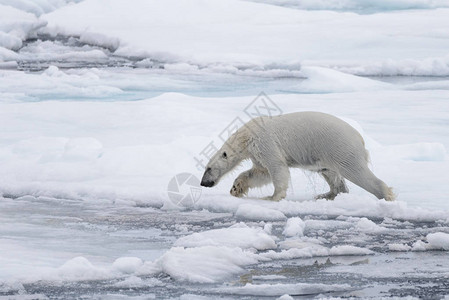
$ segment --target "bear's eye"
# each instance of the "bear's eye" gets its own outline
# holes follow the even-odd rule
[[[223,152],[222,156],[225,160],[227,157],[227,156],[226,152]]]

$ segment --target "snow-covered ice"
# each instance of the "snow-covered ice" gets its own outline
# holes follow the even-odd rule
[[[285,230],[284,228],[283,234],[289,237],[296,236],[303,236],[304,234],[304,230],[306,225],[304,221],[299,217],[292,217],[294,218],[289,218],[286,223]]]
[[[366,15],[328,11],[297,10],[283,7],[235,0],[223,1],[215,0],[205,3],[199,0],[179,1],[164,1],[164,6],[155,1],[138,0],[132,7],[122,0],[108,1],[109,9],[105,11],[101,0],[88,0],[77,5],[67,6],[44,16],[51,34],[80,35],[86,31],[120,38],[118,53],[137,56],[145,55],[157,60],[177,63],[182,62],[200,66],[217,65],[232,69],[255,65],[262,69],[278,65],[278,69],[292,68],[299,60],[308,65],[328,66],[332,64],[348,69],[349,60],[358,62],[359,74],[381,75],[376,70],[389,75],[419,75],[448,74],[447,42],[444,38],[448,22],[447,16],[448,10],[444,5],[432,10],[416,10],[388,12]],[[141,18],[136,29],[134,19],[143,9],[146,18]],[[323,54],[323,49],[333,49],[330,53]],[[412,74],[410,65],[416,66]],[[433,59],[426,64],[425,59]],[[97,18],[100,13],[103,17]]]
[[[275,240],[271,237],[261,228],[250,228],[244,223],[240,223],[229,228],[225,228],[206,231],[201,232],[179,238],[175,243],[174,246],[194,247],[205,246],[209,245],[214,246],[224,246],[237,247],[245,249],[251,248],[259,250],[264,250],[276,248]]]
[[[285,220],[286,217],[281,211],[260,206],[252,204],[242,204],[238,206],[238,207],[235,213],[236,217],[238,218],[250,220],[274,221],[279,220]]]
[[[448,124],[449,108],[449,5],[448,1],[412,0],[370,1],[210,0],[157,1],[153,0],[111,0],[106,3],[101,0],[0,1],[0,298],[38,299],[61,298],[160,299],[261,298],[368,298],[416,296],[440,299],[449,294],[448,277],[449,225]],[[273,192],[272,186],[251,190],[245,199],[231,197],[228,192],[237,173],[251,167],[247,161],[212,190],[176,181],[182,172],[201,178],[207,146],[219,147],[234,121],[248,122],[253,108],[264,110],[267,96],[281,113],[312,110],[335,114],[358,130],[365,140],[374,173],[394,188],[398,200],[390,203],[379,199],[348,182],[350,193],[337,196],[334,201],[314,200],[314,196],[327,190],[327,184],[316,174],[292,169],[287,197],[278,203],[258,199]],[[169,196],[175,194],[189,195],[189,204]]]

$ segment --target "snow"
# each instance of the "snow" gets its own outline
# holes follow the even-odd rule
[[[0,4],[10,6],[20,10],[35,14],[37,16],[41,15],[44,13],[52,11],[58,8],[66,5],[69,3],[79,2],[83,0],[0,0]]]
[[[28,74],[1,70],[2,82],[1,92],[8,92],[15,100],[0,103],[1,133],[0,150],[2,154],[0,176],[3,183],[0,189],[4,195],[66,196],[70,198],[99,198],[113,200],[117,197],[161,207],[167,199],[166,188],[169,181],[175,174],[187,171],[200,178],[202,171],[196,168],[194,157],[238,115],[244,116],[242,111],[253,97],[215,98],[207,97],[203,98],[171,93],[141,101],[128,102],[124,101],[104,102],[78,101],[75,97],[87,96],[102,99],[120,96],[127,87],[123,85],[118,89],[114,83],[119,80],[108,77],[103,71],[88,70],[76,74],[51,68],[40,74]],[[399,201],[391,202],[380,201],[363,191],[350,185],[351,193],[339,195],[334,201],[311,201],[313,196],[326,189],[323,181],[316,177],[312,183],[308,177],[292,170],[292,194],[285,200],[278,203],[252,200],[240,200],[227,195],[233,179],[230,175],[214,190],[203,190],[203,195],[194,207],[221,212],[229,212],[251,220],[285,220],[284,216],[295,217],[301,214],[326,214],[428,221],[447,218],[446,186],[447,151],[449,141],[445,136],[444,120],[448,111],[445,99],[446,91],[382,91],[373,95],[369,92],[309,95],[277,95],[271,96],[286,113],[300,109],[330,112],[348,119],[356,118],[364,132],[365,140],[375,140],[369,146],[372,167],[377,175],[394,188]],[[250,197],[268,196],[270,190],[250,191]],[[49,96],[53,101],[31,102],[18,99],[34,99]],[[389,105],[405,109],[391,111],[383,109]],[[421,141],[428,144],[418,147],[410,141]],[[64,93],[71,99],[55,101]],[[164,134],[164,130],[172,130],[170,135]],[[426,199],[426,206],[422,205],[422,199]],[[432,101],[423,104],[424,98]],[[129,74],[124,72],[123,79]],[[396,151],[400,145],[402,151]]]
[[[108,10],[104,11],[102,0],[87,0],[77,4],[67,6],[42,16],[50,24],[44,31],[52,34],[90,36],[85,40],[114,50],[118,45],[117,54],[152,59],[170,64],[176,63],[176,71],[181,66],[185,70],[200,68],[223,72],[242,70],[256,71],[264,70],[277,72],[284,75],[298,70],[298,62],[307,67],[329,67],[357,75],[445,75],[449,75],[447,50],[449,42],[444,38],[448,27],[447,5],[426,3],[422,7],[436,7],[436,9],[383,12],[367,15],[329,11],[300,10],[279,6],[235,0],[223,2],[218,0],[205,2],[200,0],[178,1],[170,0],[165,2],[140,0],[134,1],[132,7],[124,0],[108,1]],[[350,87],[344,83],[340,89],[346,91],[350,88],[376,88],[376,84],[368,80],[360,80],[360,87]],[[404,7],[421,7],[414,2],[404,1]],[[332,1],[320,2],[323,7],[333,7]],[[316,68],[304,69],[305,73],[318,72]],[[310,91],[318,89],[316,83],[311,84]],[[352,0],[352,5],[343,3],[343,7],[356,6]],[[333,49],[323,56],[323,49]],[[320,76],[334,76],[329,71]],[[145,17],[136,19],[144,11]],[[384,2],[380,7],[389,7]]]
[[[89,260],[84,257],[76,257],[68,261],[58,268],[57,273],[58,277],[65,280],[93,280],[103,278],[107,278],[111,276],[109,272],[105,269],[99,268],[94,266]]]
[[[108,49],[111,51],[116,51],[120,44],[120,42],[117,38],[109,37],[105,35],[97,33],[85,32],[80,35],[80,42],[85,43],[91,45],[103,47]]]
[[[426,242],[422,240],[418,240],[414,242],[411,248],[412,251],[419,251],[442,250],[449,250],[449,235],[448,233],[440,232],[436,232],[434,233],[430,233],[426,236],[427,244]]]
[[[173,247],[168,251],[157,261],[162,271],[177,280],[204,283],[210,283],[223,280],[230,277],[231,275],[241,273],[244,266],[257,263],[257,255],[237,247],[232,248],[223,246],[206,246],[193,248]]]
[[[449,250],[448,161],[449,70],[448,1],[412,0],[376,1],[331,0],[313,1],[267,0],[256,1],[148,0],[110,0],[106,10],[103,0],[70,1],[66,0],[0,0],[0,270],[0,297],[12,295],[24,298],[113,297],[207,299],[209,294],[252,297],[269,296],[287,299],[304,294],[370,298],[413,290],[405,281],[409,276],[428,284],[449,274],[446,255]],[[195,161],[210,142],[219,147],[224,142],[221,138],[233,120],[249,121],[248,108],[264,108],[255,97],[263,90],[283,113],[312,110],[330,113],[346,121],[360,132],[370,153],[372,171],[395,189],[397,201],[385,202],[348,182],[350,193],[338,195],[333,202],[313,197],[329,188],[319,175],[292,169],[287,198],[276,203],[259,199],[274,192],[272,185],[250,191],[247,198],[232,198],[228,192],[237,174],[252,166],[247,160],[213,189],[194,188],[202,193],[189,204],[170,200],[168,182],[178,174],[187,172],[200,179],[204,169]],[[84,291],[101,290],[101,294],[78,294]],[[181,186],[181,192],[192,192],[192,186]]]
[[[28,38],[35,36],[38,29],[46,25],[47,22],[40,20],[33,15],[12,7],[8,6],[2,4],[3,0],[0,4],[0,62],[10,60],[15,60],[19,56],[9,50],[17,50],[22,47],[22,42]]]
[[[444,161],[447,154],[446,148],[440,143],[415,143],[417,144],[412,144],[392,146],[387,149],[385,155],[398,156],[405,160],[422,161]]]
[[[296,245],[300,248],[292,248],[278,252],[271,250],[267,252],[260,254],[260,257],[267,259],[274,260],[283,260],[303,258],[320,257],[325,256],[329,256],[329,249],[323,246],[311,243],[303,243],[300,245]]]
[[[242,267],[246,265],[254,264],[264,259],[252,251],[257,250],[264,250],[276,248],[275,239],[268,235],[261,227],[251,228],[244,223],[240,223],[227,228],[210,230],[192,234],[180,238],[174,243],[174,247],[165,253],[156,263],[160,266],[161,270],[178,280],[186,280],[194,282],[214,282],[222,280],[232,275],[243,271]]]
[[[371,250],[354,246],[350,245],[342,245],[340,246],[335,246],[330,249],[330,255],[336,256],[347,255],[369,255],[374,253]]]
[[[393,88],[390,84],[381,82],[374,80],[360,77],[321,67],[308,67],[310,66],[301,68],[301,71],[307,79],[302,82],[298,85],[299,90],[309,93],[327,93],[344,92],[361,91],[386,89]]]
[[[357,223],[355,228],[360,231],[370,233],[377,233],[377,232],[385,230],[386,229],[376,224],[372,221],[364,217],[365,218],[361,218]]]
[[[414,251],[425,251],[429,249],[429,244],[426,243],[420,240],[419,240],[414,243],[413,244],[411,250]]]
[[[134,273],[143,265],[143,261],[140,258],[136,257],[121,257],[114,261],[113,265],[113,268],[123,273],[127,273],[129,274]]]
[[[427,235],[426,238],[432,248],[435,249],[445,250],[449,250],[449,233],[437,232],[436,233],[432,233]]]
[[[215,229],[213,230],[205,231],[182,237],[175,242],[175,246],[193,247],[208,246],[214,246],[221,245],[231,247],[238,247],[244,249],[253,248],[259,250],[264,250],[276,248],[275,240],[270,236],[261,228],[252,228],[248,227],[243,223],[237,224],[230,228]]]
[[[446,1],[422,0],[391,0],[387,1],[365,0],[361,1],[351,0],[324,0],[318,1],[308,0],[299,2],[292,0],[252,0],[250,1],[268,3],[275,5],[278,5],[290,7],[294,7],[299,9],[320,10],[347,10],[351,11],[370,10],[378,11],[408,9],[429,9],[441,7],[448,7],[449,5]]]
[[[235,214],[236,217],[241,219],[252,220],[274,221],[281,220],[285,220],[286,216],[281,212],[277,210],[272,209],[261,206],[250,204],[243,204],[239,205]]]
[[[297,217],[293,217],[288,219],[283,232],[284,235],[289,237],[298,236],[303,236],[304,234],[304,230],[306,226],[306,224],[301,218]]]
[[[276,299],[278,300],[293,300],[294,298],[287,294],[285,294],[280,297]]]

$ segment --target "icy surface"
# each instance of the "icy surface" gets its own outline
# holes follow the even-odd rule
[[[289,237],[298,236],[302,236],[304,235],[305,223],[301,218],[297,217],[293,217],[288,219],[285,227],[283,233],[284,235]]]
[[[6,198],[1,200],[2,222],[1,237],[2,293],[11,294],[46,295],[50,297],[65,298],[74,293],[84,295],[93,293],[100,296],[116,289],[130,296],[152,294],[157,298],[183,295],[227,295],[232,298],[237,295],[246,295],[252,299],[264,294],[278,297],[288,293],[292,295],[314,295],[325,293],[366,298],[377,294],[370,288],[373,284],[381,286],[388,282],[389,288],[383,291],[389,295],[397,295],[404,292],[404,285],[413,294],[426,293],[425,285],[448,273],[445,251],[428,250],[415,252],[390,252],[389,245],[398,242],[404,245],[411,245],[427,234],[424,244],[445,245],[449,231],[444,222],[404,222],[391,219],[376,220],[372,222],[389,228],[389,234],[380,236],[372,232],[363,237],[355,230],[331,226],[337,220],[323,216],[307,216],[307,220],[329,224],[328,230],[307,228],[301,242],[287,250],[277,249],[284,240],[282,232],[288,221],[274,222],[270,246],[276,248],[267,252],[247,244],[247,238],[268,237],[263,231],[263,224],[256,222],[250,224],[236,223],[233,215],[212,213],[205,211],[177,212],[163,212],[157,209],[130,206],[126,204],[73,201],[62,199],[24,197],[14,200]],[[187,245],[186,241],[199,234],[203,241],[215,238],[214,242],[207,246],[196,242]],[[357,225],[359,219],[352,217],[338,217],[339,221],[349,227]],[[411,280],[415,283],[411,286],[399,279],[405,275],[405,280]],[[387,267],[396,271],[386,273],[381,269]],[[238,239],[228,238],[242,234],[247,237]],[[232,235],[233,229],[241,233]]]
[[[215,0],[205,3],[199,0],[179,1],[156,1],[136,0],[131,7],[125,0],[108,1],[109,8],[105,11],[101,0],[87,0],[78,4],[65,7],[43,16],[42,19],[50,22],[47,30],[50,34],[75,35],[88,34],[95,44],[114,48],[119,44],[116,54],[149,58],[154,61],[163,61],[168,69],[191,72],[199,68],[234,73],[239,70],[250,73],[266,70],[284,75],[293,70],[298,70],[298,64],[338,68],[355,74],[374,75],[449,75],[447,49],[449,45],[445,36],[448,24],[448,9],[403,11],[365,15],[327,11],[308,11],[236,0],[224,1]],[[448,7],[444,0],[438,3],[422,1],[422,7]],[[411,1],[395,1],[408,8],[421,6]],[[318,1],[322,7],[333,8],[334,1]],[[140,18],[137,28],[134,19],[144,12],[145,17]],[[331,53],[323,54],[323,49],[332,49]],[[103,17],[97,18],[100,13]]]
[[[281,212],[279,210],[275,210],[261,206],[256,205],[252,204],[241,204],[237,209],[235,213],[236,217],[241,219],[252,220],[270,221],[285,220],[286,216]]]
[[[226,293],[231,298],[243,294],[256,298],[262,289],[279,297],[287,292],[277,285],[288,284],[292,292],[328,292],[333,295],[361,296],[380,295],[367,287],[393,281],[384,292],[390,295],[402,295],[405,285],[409,294],[415,295],[421,292],[402,281],[412,277],[420,287],[449,272],[446,256],[449,217],[447,199],[447,120],[447,90],[407,90],[399,86],[371,91],[307,94],[275,94],[269,96],[284,111],[315,110],[333,113],[353,125],[365,138],[374,172],[395,189],[399,199],[393,203],[380,200],[349,183],[350,193],[338,196],[334,201],[313,200],[314,195],[326,191],[326,183],[316,175],[293,170],[287,199],[275,203],[256,199],[272,193],[272,186],[252,191],[246,199],[231,198],[228,191],[235,175],[226,177],[215,189],[203,189],[200,198],[187,208],[167,198],[167,184],[175,174],[187,172],[201,178],[202,170],[194,159],[212,141],[218,145],[220,133],[237,117],[247,121],[244,109],[254,100],[254,96],[220,97],[200,97],[170,92],[140,101],[123,101],[121,97],[139,86],[143,95],[152,93],[152,85],[145,89],[145,81],[151,73],[139,71],[96,69],[69,70],[51,67],[40,73],[29,73],[7,70],[1,71],[4,81],[2,86],[0,155],[1,165],[1,238],[2,294],[27,293],[63,297],[69,293],[85,294],[79,291],[80,281],[98,295],[122,288],[127,295],[143,294],[166,295]],[[406,273],[386,274],[377,270],[387,267],[393,259],[396,268]],[[414,266],[419,259],[424,269],[409,269],[403,260]],[[446,292],[447,286],[442,283],[438,288]],[[333,290],[334,285],[349,287]],[[238,171],[250,167],[246,162]],[[166,84],[173,85],[173,79],[167,79]],[[327,286],[313,286],[324,281]],[[309,280],[303,281],[305,271]],[[346,279],[336,275],[344,273]]]
[[[23,41],[36,35],[37,30],[47,24],[47,21],[40,20],[31,14],[9,6],[3,5],[0,1],[0,62],[5,61],[17,60],[18,56],[13,50],[18,50],[23,46]]]
[[[266,233],[266,232],[259,228],[249,228],[243,223],[240,224],[237,224],[230,228],[219,229],[201,232],[202,233],[195,233],[191,235],[183,237],[177,240],[174,245],[176,246],[193,247],[205,246],[209,245],[214,246],[221,245],[233,247],[237,247],[245,249],[252,248],[259,250],[264,250],[276,248],[275,240]]]
[[[16,1],[0,0],[0,299],[68,299],[72,298],[117,299],[260,299],[261,295],[279,299],[415,297],[440,299],[449,294],[448,275],[449,228],[448,121],[449,74],[448,1],[406,0],[380,1],[309,1],[271,0],[250,1],[188,0],[184,1],[110,0],[107,6],[100,0],[71,1],[63,0]],[[247,198],[232,198],[228,192],[236,175],[252,165],[246,161],[213,189],[202,189],[196,185],[180,184],[180,178],[201,178],[207,158],[203,155],[208,144],[219,147],[234,120],[248,121],[254,108],[264,111],[267,96],[282,113],[313,110],[335,114],[360,132],[370,153],[372,171],[395,189],[397,201],[385,202],[348,182],[350,193],[337,196],[334,201],[314,200],[314,196],[327,191],[327,184],[316,174],[292,169],[287,198],[277,203],[259,199],[274,192],[272,185],[250,191]],[[181,200],[172,195],[191,195]]]
[[[64,6],[70,3],[75,3],[83,1],[81,0],[0,0],[0,4],[13,7],[20,10],[35,14],[37,16],[50,12],[56,9]]]
[[[441,7],[449,7],[449,3],[443,0],[439,1],[431,0],[389,0],[387,1],[381,0],[322,0],[318,1],[308,0],[298,2],[293,0],[250,0],[255,2],[268,3],[274,5],[297,8],[299,9],[320,10],[354,11],[364,13],[368,13],[392,10],[417,9],[429,9]]]

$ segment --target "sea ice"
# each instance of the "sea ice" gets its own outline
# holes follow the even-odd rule
[[[217,246],[238,247],[244,249],[253,248],[259,250],[264,250],[276,248],[276,246],[274,238],[266,233],[262,228],[252,228],[245,225],[242,227],[236,227],[217,229],[194,233],[190,235],[179,238],[174,244],[175,246],[190,247],[213,246]]]
[[[211,283],[224,280],[234,274],[240,273],[244,270],[243,266],[254,264],[258,262],[258,256],[255,254],[237,247],[233,248],[222,246],[205,246],[192,248],[174,247],[165,253],[157,262],[161,268],[161,270],[176,280],[206,283]]]
[[[432,233],[427,235],[426,238],[430,245],[430,247],[434,249],[449,250],[449,233],[437,232],[436,233]]]
[[[274,221],[285,220],[286,216],[280,211],[253,204],[240,204],[235,213],[235,217],[242,219],[251,220]]]
[[[304,234],[304,230],[306,226],[306,223],[300,218],[298,217],[288,218],[286,225],[284,229],[283,234],[288,237],[297,236],[303,236]]]
[[[298,295],[304,295],[317,294],[329,292],[334,291],[346,291],[352,288],[348,285],[337,285],[315,284],[307,283],[285,284],[251,284],[249,283],[244,286],[240,287],[226,287],[214,289],[215,293],[220,293],[238,295],[267,296],[280,296],[285,294]]]

